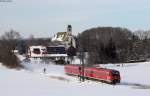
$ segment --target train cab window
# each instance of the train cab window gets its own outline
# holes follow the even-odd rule
[[[34,50],[33,48],[33,53],[38,54],[40,54],[40,49],[39,48],[35,48]]]
[[[118,76],[119,74],[119,72],[117,71],[112,71],[112,75],[114,76]]]

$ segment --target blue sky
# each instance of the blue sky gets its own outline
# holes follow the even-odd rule
[[[143,29],[145,30],[150,29],[150,11],[149,13],[150,7],[150,0],[12,0],[12,2],[0,2],[0,34],[11,29],[13,29],[19,32],[24,37],[30,37],[28,36],[33,35],[36,37],[49,37],[53,36],[55,32],[65,31],[68,24],[71,24],[73,28],[73,33],[76,34],[90,28],[94,27],[103,26],[124,27],[128,28],[132,30]]]

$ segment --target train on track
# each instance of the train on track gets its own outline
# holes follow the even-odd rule
[[[81,76],[84,76],[84,78],[89,79],[101,81],[112,84],[120,83],[121,78],[120,75],[119,71],[112,69],[101,68],[91,67],[87,67],[83,68],[82,66],[77,65],[73,65],[67,64],[69,65],[65,65],[65,73],[69,75],[79,76],[83,77]]]

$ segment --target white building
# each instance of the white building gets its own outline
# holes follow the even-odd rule
[[[55,41],[60,42],[64,45],[65,45],[66,48],[69,48],[71,45],[76,48],[76,43],[75,39],[72,34],[72,29],[71,25],[68,25],[67,30],[67,32],[60,32],[56,33],[52,39],[52,41]]]
[[[45,57],[47,55],[47,51],[45,46],[29,46],[27,52],[28,57],[32,58],[36,58]]]

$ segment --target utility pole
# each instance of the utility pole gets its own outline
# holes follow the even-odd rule
[[[81,47],[80,50],[80,55],[81,67],[82,65],[81,70],[81,77],[79,78],[82,78],[83,83],[85,79],[84,74],[84,66],[85,68],[84,63],[84,51],[82,47],[80,46]]]

